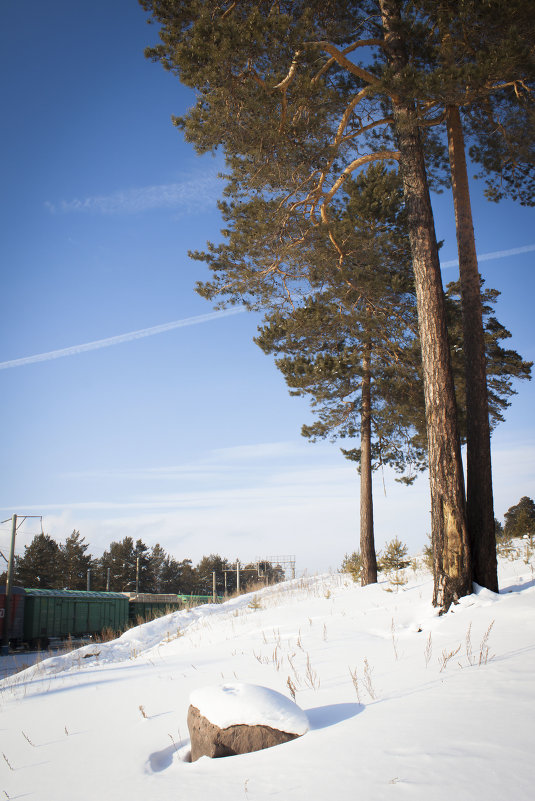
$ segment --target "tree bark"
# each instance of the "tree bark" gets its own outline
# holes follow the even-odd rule
[[[456,405],[448,342],[444,299],[434,224],[422,148],[414,105],[409,100],[399,99],[392,106],[400,156],[399,163],[403,181],[415,280],[422,359],[428,445],[431,498],[431,517],[434,558],[434,590],[433,603],[444,611],[460,597],[472,593],[472,574],[466,518],[462,464],[456,416]],[[407,61],[400,35],[400,0],[380,0],[387,58],[395,73],[400,74]]]
[[[377,566],[374,537],[371,453],[371,346],[366,346],[362,361],[361,410],[361,449],[360,472],[360,547],[362,560],[361,585],[365,586],[377,582]]]
[[[448,106],[446,112],[449,153],[457,237],[461,288],[466,394],[467,428],[467,493],[466,500],[468,533],[470,540],[474,581],[498,593],[498,584],[491,462],[490,427],[489,421],[485,347],[481,295],[481,282],[478,266],[472,217],[463,132],[459,108],[455,106]]]

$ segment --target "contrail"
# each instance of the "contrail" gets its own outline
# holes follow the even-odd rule
[[[517,255],[524,253],[530,252],[535,250],[535,244],[534,244],[524,246],[507,250],[496,251],[484,254],[478,254],[477,258],[479,262],[507,257]],[[442,268],[459,266],[458,259],[453,259],[440,263]]]
[[[116,336],[58,350],[12,360],[0,362],[0,370],[41,362],[107,347],[166,332],[178,328],[199,324],[245,311],[244,307],[233,307],[228,309],[188,318]],[[483,261],[497,259],[529,252],[535,251],[535,244],[524,246],[507,250],[496,251],[484,254],[478,254],[478,261]],[[440,263],[443,268],[458,266],[458,260],[454,259]]]
[[[166,332],[178,328],[199,324],[245,311],[244,307],[233,307],[228,309],[187,318],[139,330],[116,336],[45,353],[2,362],[0,364],[0,369],[4,369],[36,363],[73,355],[131,341]]]

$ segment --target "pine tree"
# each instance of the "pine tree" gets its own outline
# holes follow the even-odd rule
[[[50,535],[40,533],[34,537],[31,543],[25,547],[23,557],[15,557],[15,573],[14,580],[16,584],[28,588],[57,589],[62,587],[61,552],[59,546]]]
[[[185,594],[191,592],[192,583],[188,584],[186,579],[187,565],[192,566],[188,559],[180,563],[175,559],[168,555],[166,555],[161,565],[157,583],[155,586],[155,591],[161,593],[166,593]]]
[[[67,538],[64,545],[60,545],[60,558],[62,581],[62,587],[69,589],[78,589],[85,590],[87,586],[87,572],[92,568],[92,556],[86,553],[89,546],[81,536],[79,531],[73,530],[72,534]]]
[[[403,176],[416,285],[426,393],[433,524],[438,552],[448,554],[437,563],[435,603],[445,608],[458,597],[471,591],[471,573],[464,505],[464,494],[452,375],[449,360],[444,304],[433,221],[417,118],[411,102],[382,85],[376,74],[348,59],[347,54],[364,45],[382,47],[388,54],[388,67],[398,84],[406,61],[398,42],[395,4],[381,3],[383,31],[378,25],[373,3],[328,2],[271,4],[247,2],[226,6],[200,2],[180,3],[141,0],[162,25],[162,44],[148,53],[200,92],[197,105],[179,124],[201,152],[223,145],[231,171],[230,192],[279,191],[278,207],[287,218],[299,212],[303,229],[307,219],[329,226],[329,205],[346,179],[372,161],[399,160]],[[288,279],[276,256],[269,271],[251,272],[225,292],[235,301],[254,287],[257,302],[264,303],[266,290],[278,278],[284,287]],[[367,133],[393,122],[396,134],[396,150],[385,146],[363,152]],[[209,295],[230,284],[222,262],[214,258],[211,264],[220,280],[204,290]],[[344,257],[342,244],[332,236],[333,247]],[[392,116],[379,95],[395,104]]]
[[[501,342],[510,338],[512,334],[495,318],[495,306],[500,294],[498,290],[485,287],[481,279],[481,302],[484,339],[489,425],[491,433],[504,419],[504,412],[510,405],[510,398],[517,393],[512,381],[531,379],[532,362],[525,361],[516,351],[502,346]],[[460,281],[448,283],[446,292],[448,325],[458,411],[459,427],[463,443],[467,441],[468,435],[467,419],[468,415],[463,318],[461,306],[461,292]]]
[[[397,0],[350,2],[268,2],[210,3],[199,0],[139,0],[161,25],[161,43],[147,54],[178,74],[184,83],[198,91],[198,104],[183,118],[174,120],[201,153],[223,146],[229,171],[228,198],[223,210],[248,237],[255,201],[260,212],[253,228],[261,236],[248,268],[235,270],[232,248],[212,248],[207,259],[215,278],[200,289],[205,296],[224,302],[243,302],[252,307],[269,308],[286,293],[292,303],[291,286],[308,279],[306,264],[288,275],[284,255],[314,236],[319,224],[326,228],[342,263],[347,255],[331,224],[331,210],[337,193],[348,178],[374,161],[398,162],[403,180],[415,280],[423,364],[432,505],[432,527],[436,554],[434,603],[445,610],[455,599],[471,591],[471,551],[466,522],[463,478],[446,323],[446,316],[424,154],[425,142],[429,163],[440,156],[440,148],[432,152],[428,124],[429,69],[420,49],[429,33],[419,15],[408,16],[414,5]],[[359,64],[358,53],[366,54],[373,48],[379,56]],[[430,78],[441,90],[440,75],[436,70]],[[422,68],[418,76],[412,68],[414,64]]]
[[[159,593],[165,592],[161,589],[163,582],[163,577],[165,566],[169,563],[170,558],[158,542],[151,548],[150,555],[150,567],[153,578],[152,592]]]
[[[99,584],[103,589],[107,584],[108,568],[110,578],[109,587],[110,591],[125,592],[136,592],[136,581],[137,555],[141,557],[148,562],[148,549],[139,539],[135,546],[132,538],[128,536],[119,542],[112,542],[99,561],[98,569],[99,577]],[[140,582],[140,591],[151,591],[141,588],[144,582]]]
[[[467,517],[475,581],[494,591],[498,590],[493,503],[489,415],[486,376],[482,302],[471,208],[463,126],[464,115],[473,143],[469,154],[484,167],[481,173],[487,180],[489,197],[495,200],[508,195],[528,204],[534,204],[535,170],[535,150],[532,142],[535,129],[535,109],[532,98],[535,76],[535,62],[532,45],[535,32],[534,16],[528,4],[514,0],[505,4],[499,0],[422,0],[404,9],[405,19],[410,18],[414,27],[422,27],[422,14],[425,18],[424,43],[413,53],[411,77],[407,76],[421,105],[428,115],[427,124],[446,123],[459,259],[463,318],[466,398],[467,476]]]
[[[225,585],[224,578],[224,571],[230,568],[227,560],[216,554],[212,554],[202,558],[195,568],[196,580],[195,593],[205,595],[212,595],[213,587],[213,573],[216,572],[216,590],[217,594],[223,594]]]
[[[151,593],[155,591],[154,586],[155,580],[154,567],[152,559],[152,555],[149,549],[141,539],[138,539],[135,544],[134,553],[135,576],[133,590],[137,585],[139,593]]]
[[[359,437],[360,447],[342,452],[359,463],[361,490],[360,517],[360,548],[363,564],[361,579],[363,585],[376,582],[377,574],[373,524],[372,471],[379,464],[389,464],[402,473],[407,467],[419,469],[423,460],[422,441],[424,425],[423,397],[418,368],[419,350],[415,348],[416,309],[405,233],[399,179],[380,166],[371,166],[367,174],[345,184],[346,202],[340,204],[338,224],[333,229],[338,240],[343,237],[348,254],[341,274],[326,232],[323,243],[317,237],[311,246],[304,245],[299,254],[322,275],[321,289],[292,311],[270,315],[255,341],[267,352],[280,354],[276,361],[293,395],[309,395],[318,420],[312,425],[303,426],[302,433],[311,438]]]
[[[380,569],[385,572],[398,571],[410,566],[410,561],[407,557],[408,553],[408,548],[406,544],[401,542],[397,536],[385,545],[381,555],[380,564]]]
[[[362,557],[359,551],[355,551],[351,554],[347,554],[345,555],[340,568],[340,572],[347,573],[351,576],[354,582],[361,582],[361,577],[363,565],[362,561]]]
[[[433,603],[445,610],[460,597],[471,592],[472,568],[465,509],[464,486],[454,390],[447,333],[446,314],[435,231],[425,164],[419,117],[412,86],[406,80],[409,61],[402,9],[403,4],[397,0],[380,0],[381,17],[385,34],[386,84],[390,89],[395,132],[400,155],[399,164],[403,179],[417,295],[425,396],[431,495],[431,517],[435,559]]]
[[[509,508],[504,517],[505,519],[504,534],[506,538],[516,537],[520,537],[526,534],[530,535],[531,537],[535,535],[535,502],[530,498],[524,495],[517,504]]]

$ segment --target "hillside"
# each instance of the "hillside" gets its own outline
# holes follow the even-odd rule
[[[363,589],[341,574],[296,580],[226,602],[177,613],[130,630],[114,642],[91,645],[67,655],[54,657],[0,682],[0,793],[2,797],[60,801],[165,801],[289,799],[297,801],[352,798],[463,801],[479,796],[492,801],[532,799],[534,791],[535,562],[527,563],[525,550],[515,559],[500,559],[500,595],[481,589],[440,618],[431,605],[432,580],[426,570],[406,571],[408,583],[398,591],[385,581]],[[244,756],[188,763],[187,709],[189,693],[200,686],[236,680],[268,686],[289,696],[291,685],[311,724],[308,734],[285,745]]]

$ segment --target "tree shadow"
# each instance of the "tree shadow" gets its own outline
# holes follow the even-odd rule
[[[316,730],[326,728],[332,726],[356,716],[364,710],[364,705],[356,703],[341,703],[312,708],[305,711],[309,721],[311,730]]]
[[[535,580],[531,580],[521,584],[517,584],[508,586],[500,590],[500,595],[503,595],[511,593],[518,593],[531,588],[535,587]]]

